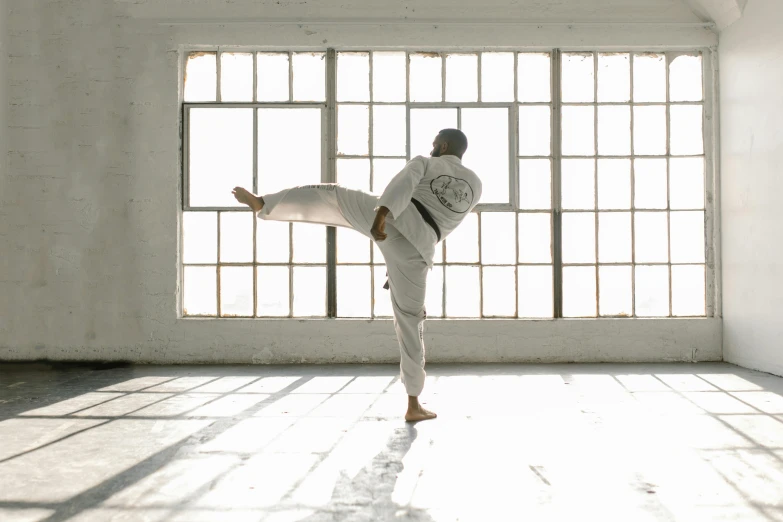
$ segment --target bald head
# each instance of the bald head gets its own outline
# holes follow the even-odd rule
[[[441,130],[434,140],[433,145],[432,157],[438,157],[444,155],[454,155],[461,158],[467,149],[468,143],[466,135],[461,130],[449,128]]]

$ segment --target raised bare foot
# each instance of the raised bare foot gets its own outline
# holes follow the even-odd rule
[[[405,417],[406,422],[415,422],[434,419],[438,416],[436,413],[429,411],[420,406],[419,408],[414,410],[409,409],[406,414]]]
[[[264,203],[262,198],[254,195],[242,187],[236,187],[231,191],[237,201],[250,207],[255,212],[260,211],[263,207]]]

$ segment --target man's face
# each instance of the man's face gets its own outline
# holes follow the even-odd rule
[[[437,135],[433,142],[433,149],[431,152],[431,157],[440,157],[442,153],[442,149],[443,141],[440,135]]]

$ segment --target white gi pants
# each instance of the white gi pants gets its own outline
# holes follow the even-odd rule
[[[388,220],[385,227],[387,238],[377,244],[384,257],[388,274],[394,318],[394,324],[401,352],[401,379],[409,396],[420,396],[425,379],[425,351],[423,339],[423,324],[426,316],[425,303],[427,264],[418,251]],[[374,210],[377,205],[378,197],[361,191],[353,190],[334,184],[321,184],[290,188],[274,194],[263,195],[264,207],[258,214],[259,218],[267,220],[304,222],[351,228],[372,239],[371,230],[376,214]]]

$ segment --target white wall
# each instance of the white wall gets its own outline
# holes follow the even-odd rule
[[[783,192],[783,48],[780,28],[783,20],[783,3],[778,0],[749,0],[743,18],[720,35],[720,54],[722,177],[722,230],[724,317],[724,355],[726,360],[744,366],[783,375],[783,256],[783,213],[781,203]]]
[[[504,12],[549,24],[473,23],[477,2],[450,9],[451,2],[354,2],[364,21],[348,23],[323,23],[323,19],[356,16],[338,0],[319,2],[317,10],[298,2],[175,0],[168,2],[133,0],[45,0],[10,2],[10,175],[0,194],[3,247],[0,271],[0,359],[127,359],[151,362],[391,362],[399,357],[391,322],[349,321],[184,320],[177,317],[178,230],[180,169],[179,106],[180,51],[182,45],[331,46],[570,46],[656,47],[664,43],[688,47],[716,45],[716,36],[708,29],[691,23],[697,19],[676,0],[596,0],[591,10],[580,0],[554,2],[497,0],[484,15],[502,19]],[[426,329],[430,361],[661,361],[720,360],[720,319],[695,320],[521,321],[429,321]],[[431,17],[450,16],[448,24],[406,23],[406,9]],[[312,19],[303,25],[279,21],[306,15]],[[636,23],[639,14],[652,16],[653,24]],[[264,24],[261,17],[279,20]]]

